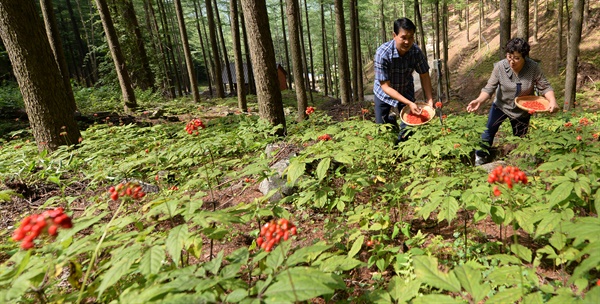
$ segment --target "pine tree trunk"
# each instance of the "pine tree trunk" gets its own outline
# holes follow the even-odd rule
[[[557,17],[558,21],[557,26],[557,62],[560,63],[563,61],[563,51],[562,53],[563,45],[563,37],[562,39],[563,33],[563,0],[558,0],[557,12],[558,16]],[[560,65],[561,64],[557,64],[557,72],[558,72]]]
[[[200,99],[196,75],[189,45],[183,12],[180,0],[174,0],[175,7],[182,43],[184,53],[192,94],[195,102],[200,102]]]
[[[357,37],[356,38],[356,43],[357,63],[358,75],[357,73],[358,101],[360,102],[364,101],[364,91],[363,74],[362,51],[361,45],[360,26],[360,19],[358,13],[358,8],[356,5],[354,12],[356,23],[357,28],[356,33]]]
[[[217,26],[219,35],[222,52],[223,53],[221,53],[223,57],[227,71],[227,75],[229,83],[230,92],[231,94],[234,90],[233,81],[231,67],[229,60],[229,58],[225,44],[222,28],[221,24],[220,15],[218,11],[218,8],[216,0],[214,0],[215,14],[218,27]]]
[[[312,74],[311,81],[311,86],[312,90],[310,90],[311,100],[312,103],[312,91],[316,90],[316,86],[315,82],[316,76],[314,70],[314,64],[313,56],[312,41],[310,31],[310,24],[308,15],[308,11],[307,0],[304,0],[305,15],[307,32],[309,51],[310,66],[311,76]]]
[[[238,101],[238,106],[242,112],[247,112],[247,104],[245,88],[245,83],[243,67],[243,59],[241,50],[240,27],[238,16],[238,0],[230,0],[230,14],[231,22],[232,38],[235,62],[236,74],[237,91]]]
[[[153,6],[152,0],[148,0],[146,8],[148,9],[149,19],[151,19],[152,36],[156,36],[155,48],[156,48],[159,54],[161,61],[163,69],[163,91],[171,98],[176,97],[175,89],[173,85],[170,76],[170,71],[167,56],[163,42],[160,36],[160,32],[158,26],[158,24]]]
[[[470,40],[470,28],[469,23],[470,25],[469,4],[469,0],[465,0],[466,2],[466,6],[465,10],[466,10],[465,14],[466,22],[466,37],[468,43]]]
[[[565,99],[564,110],[567,111],[573,108],[576,97],[576,86],[578,62],[579,51],[579,47],[581,40],[583,21],[584,0],[574,0],[572,11],[571,23],[569,36],[570,36],[567,53],[567,61],[565,83]]]
[[[337,47],[336,49],[337,36],[336,23],[335,21],[336,15],[334,11],[335,9],[335,4],[333,9],[332,10],[330,6],[330,15],[332,20],[331,25],[332,23],[332,32],[336,33],[335,35],[336,35],[333,39],[332,48],[333,46],[333,66],[337,68],[335,72],[335,75],[332,75],[332,81],[335,85],[332,85],[332,89],[334,89],[335,93],[335,98],[339,98],[340,94],[340,82],[339,84],[340,75],[337,56]]]
[[[145,42],[140,29],[135,10],[131,0],[122,0],[123,10],[122,9],[123,18],[128,28],[134,35],[135,49],[139,58],[131,58],[139,62],[141,66],[140,76],[137,81],[139,87],[143,90],[151,89],[154,90],[154,77],[150,67],[150,65],[145,46]]]
[[[441,59],[440,46],[440,23],[439,4],[439,0],[435,0],[433,4],[433,19],[435,40],[434,47],[434,52],[436,56],[437,57],[434,58]]]
[[[71,4],[70,0],[66,0],[67,8],[69,15],[69,19],[71,20],[71,24],[73,32],[73,37],[74,37],[78,52],[77,62],[78,68],[82,69],[85,83],[87,87],[91,87],[94,79],[92,78],[94,74],[91,68],[91,64],[85,65],[85,69],[83,69],[85,62],[85,58],[88,52],[88,48],[82,41],[78,25]]]
[[[14,73],[20,88],[33,135],[40,151],[44,149],[54,151],[61,145],[79,143],[80,133],[70,104],[64,102],[69,99],[63,78],[54,58],[51,48],[46,36],[43,23],[39,16],[33,1],[11,0],[2,0],[0,6],[0,35],[13,68]]]
[[[449,19],[449,15],[447,1],[449,0],[443,0],[443,4],[442,9],[443,13],[442,20],[443,31],[442,29],[444,48],[443,52],[444,54],[444,61],[443,65],[444,69],[444,78],[446,98],[445,100],[449,100],[450,96],[450,76],[448,67],[449,53],[448,55],[449,48],[448,25]]]
[[[170,78],[175,80],[174,86],[176,86],[175,94],[174,97],[178,96],[182,96],[183,93],[181,85],[181,79],[177,69],[178,65],[175,56],[175,50],[171,39],[171,35],[167,18],[167,14],[163,4],[163,0],[157,0],[161,23],[163,31],[163,34],[166,40],[166,46],[165,50],[167,54],[168,63],[169,65],[169,72]]]
[[[242,27],[242,34],[244,42],[244,47],[247,66],[248,80],[248,90],[250,94],[256,94],[256,87],[254,77],[250,55],[250,49],[248,41],[247,30],[246,30],[244,14],[241,10],[240,12]]]
[[[342,0],[334,0],[336,27],[336,39],[338,47],[338,60],[340,95],[341,103],[345,105],[349,103],[351,99],[350,94],[351,94],[349,65],[348,64],[348,56],[346,36],[346,24],[344,20],[344,10]]]
[[[284,11],[284,4],[283,0],[280,0],[280,5],[282,33],[283,37],[285,54],[286,62],[286,67],[290,72],[291,70],[290,60],[289,58],[288,41],[286,32],[285,21],[286,17]],[[289,89],[292,89],[292,82],[293,78],[292,73],[289,73],[287,78],[288,84]]]
[[[327,47],[326,40],[327,38],[325,20],[324,7],[323,0],[320,3],[320,10],[321,32],[321,46],[323,51],[322,54],[323,78],[324,96],[328,96],[329,92],[329,85],[327,80],[329,76],[327,72]]]
[[[351,86],[352,90],[351,101],[354,102],[358,101],[358,61],[356,49],[357,41],[356,42],[357,36],[356,31],[358,31],[354,12],[356,8],[356,4],[355,0],[349,0],[349,5],[350,33],[350,37],[351,67],[352,71],[351,72]]]
[[[121,89],[124,102],[124,110],[129,113],[137,107],[136,99],[133,88],[126,65],[112,20],[111,16],[110,16],[108,7],[105,0],[95,0],[104,29],[108,45],[110,50],[117,74]]]
[[[419,32],[418,36],[421,48],[425,57],[426,59],[427,57],[427,52],[425,38],[425,33],[423,29],[422,17],[421,14],[419,6],[419,2],[418,0],[414,0],[414,9],[416,18],[417,27]]]
[[[286,15],[287,15],[290,43],[290,49],[292,57],[292,71],[294,79],[295,90],[297,99],[297,109],[298,111],[296,120],[300,122],[306,118],[307,98],[305,85],[302,74],[303,72],[302,58],[300,42],[300,32],[296,30],[300,21],[296,13],[299,8],[298,0],[286,0]]]
[[[47,37],[57,65],[61,74],[67,97],[64,101],[70,112],[75,112],[77,109],[70,81],[69,73],[64,53],[61,39],[57,24],[56,18],[51,0],[40,0],[40,5],[43,15]]]
[[[534,0],[534,16],[533,35],[533,43],[538,43],[538,0]]]
[[[381,22],[381,42],[383,43],[387,41],[386,34],[385,18],[384,13],[384,0],[382,0],[380,1],[379,10],[379,18]]]
[[[286,125],[281,93],[279,89],[274,50],[265,0],[241,0],[244,13],[245,21],[245,25],[248,32],[248,39],[253,70],[256,80],[257,98],[260,117],[270,122],[271,125],[276,126],[281,125],[276,134],[280,136],[286,134]]]
[[[198,35],[202,52],[203,60],[206,71],[208,82],[209,89],[209,93],[212,98],[213,94],[213,88],[212,84],[210,62],[207,58],[205,46],[203,37],[205,36],[202,32],[200,27],[198,11],[198,6],[197,0],[193,0],[195,15],[195,22]],[[244,112],[246,111],[245,109]]]
[[[504,49],[506,45],[511,38],[511,18],[510,20],[511,12],[511,0],[500,0],[500,45],[498,57],[501,59],[505,58],[506,55]]]
[[[529,40],[529,0],[517,0],[517,36],[527,41]]]
[[[221,63],[219,57],[218,44],[216,34],[216,27],[213,15],[213,12],[211,0],[205,0],[207,19],[209,29],[210,43],[212,51],[213,67],[214,68],[213,72],[215,83],[216,90],[216,94],[218,98],[224,98],[225,96],[224,87],[222,77],[222,72]]]
[[[308,67],[308,62],[306,53],[306,49],[304,41],[304,36],[301,34],[299,34],[299,38],[301,47],[300,46],[301,52],[302,65],[304,72],[305,90],[310,88],[310,75]],[[297,29],[299,33],[303,33],[302,19],[301,15],[300,4],[298,4],[298,10],[294,11],[297,15],[296,18],[298,21],[297,25],[298,25]],[[309,90],[311,104],[313,103],[312,94],[311,90]]]

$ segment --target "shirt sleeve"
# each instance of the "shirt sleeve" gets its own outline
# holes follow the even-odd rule
[[[487,93],[491,96],[496,90],[498,86],[499,82],[499,74],[501,70],[501,64],[502,63],[498,62],[494,64],[494,68],[490,77],[486,85],[481,91]]]
[[[416,47],[418,51],[415,57],[416,57],[415,71],[419,74],[423,74],[429,72],[429,66],[427,60],[424,55],[420,48]]]
[[[550,91],[554,91],[551,85],[547,79],[546,79],[538,65],[537,64],[534,82],[540,95],[543,95]]]
[[[391,63],[389,59],[385,55],[385,51],[381,48],[377,50],[374,60],[374,66],[375,80],[380,81],[386,81],[390,79],[389,74]]]

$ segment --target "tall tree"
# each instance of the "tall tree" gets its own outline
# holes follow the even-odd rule
[[[236,79],[237,87],[238,105],[241,111],[246,112],[247,110],[247,104],[245,88],[245,81],[243,65],[243,60],[241,48],[240,27],[238,15],[238,0],[230,0],[230,11],[231,25],[234,55],[235,61]]]
[[[385,18],[384,11],[384,0],[380,0],[379,11],[379,20],[381,21],[380,26],[381,24],[381,42],[383,43],[387,41],[386,34]]]
[[[529,40],[529,0],[517,0],[517,36],[527,41]]]
[[[206,12],[206,16],[209,28],[210,44],[212,50],[213,68],[213,72],[216,90],[216,94],[218,98],[224,98],[225,96],[222,75],[221,63],[219,58],[218,43],[216,35],[216,27],[213,15],[213,12],[211,0],[205,0]]]
[[[137,107],[136,99],[130,77],[129,76],[125,61],[109,11],[108,5],[105,0],[95,0],[98,10],[104,29],[108,46],[110,50],[117,74],[122,93],[122,95],[124,102],[124,108],[126,112],[130,112]]]
[[[64,100],[72,113],[76,110],[76,105],[70,81],[70,78],[64,53],[61,38],[58,29],[56,18],[51,0],[40,0],[40,6],[42,10],[47,36],[57,65],[61,73],[67,97],[68,98]]]
[[[557,62],[562,62],[563,58],[563,36],[562,38],[563,32],[563,0],[558,0],[557,11],[557,17],[558,21],[557,26]],[[557,65],[557,73],[558,71],[560,65]]]
[[[282,31],[284,46],[286,62],[286,68],[290,71],[291,71],[291,67],[289,57],[288,45],[288,41],[286,32],[285,21],[286,18],[284,12],[284,4],[283,0],[280,0],[281,23],[281,27]],[[287,78],[288,84],[288,86],[291,90],[292,86],[292,80],[293,78],[291,74]]]
[[[511,0],[500,0],[500,43],[499,58],[501,59],[505,58],[504,47],[511,38]]]
[[[20,88],[33,135],[40,150],[47,149],[54,152],[60,145],[77,143],[80,137],[80,133],[71,106],[64,100],[68,100],[67,92],[63,79],[44,30],[44,25],[37,12],[33,1],[11,0],[1,0],[0,5],[0,38],[4,44],[13,68],[14,73]]]
[[[358,30],[354,13],[356,9],[356,0],[349,0],[349,4],[350,34],[350,39],[351,63],[351,82],[352,92],[351,101],[358,101],[358,62],[356,44],[357,46],[357,30]]]
[[[312,90],[310,90],[311,100],[312,103],[312,91],[316,90],[316,86],[315,82],[316,76],[314,70],[313,50],[312,45],[312,41],[310,31],[310,24],[308,14],[308,9],[307,0],[304,0],[305,16],[307,32],[309,51],[310,71],[312,76],[311,79],[311,86]],[[308,68],[308,64],[307,62],[307,66]]]
[[[203,59],[204,65],[206,69],[209,91],[210,96],[212,97],[213,91],[211,75],[210,61],[208,59],[207,61],[207,56],[203,37],[206,36],[202,33],[199,20],[198,7],[198,5],[197,0],[193,0],[195,16],[195,22],[198,35],[200,43]]]
[[[356,44],[355,46],[357,55],[357,66],[358,74],[357,72],[358,101],[360,102],[364,101],[364,89],[363,76],[362,49],[361,45],[360,26],[360,19],[358,13],[358,5],[356,5],[354,12],[356,23],[357,30],[355,34],[357,35],[356,40],[355,38]]]
[[[226,75],[227,74],[230,90],[230,92],[233,92],[234,90],[232,74],[231,67],[229,62],[229,58],[225,44],[225,42],[222,29],[223,27],[220,18],[220,16],[216,0],[214,0],[213,5],[214,3],[216,21],[218,26],[217,27],[220,39],[219,39],[221,46],[222,52],[221,52],[227,71]]]
[[[334,0],[336,27],[336,39],[338,47],[338,58],[339,74],[340,98],[342,104],[348,104],[351,99],[350,94],[351,94],[349,65],[348,60],[348,54],[346,36],[345,30],[346,26],[344,18],[344,9],[342,0]]]
[[[164,49],[167,53],[167,62],[169,66],[169,72],[170,78],[175,80],[174,84],[177,88],[174,97],[184,94],[181,86],[182,82],[179,74],[177,70],[178,64],[175,57],[175,48],[171,38],[171,35],[169,23],[167,19],[167,13],[164,6],[163,0],[157,0],[158,8],[163,34],[165,38],[166,42],[166,46]]]
[[[156,16],[155,12],[153,7],[152,0],[146,0],[144,3],[149,16],[147,18],[150,23],[151,30],[150,32],[152,37],[156,36],[155,43],[155,48],[160,58],[162,64],[163,72],[162,70],[163,93],[167,95],[171,98],[174,98],[176,95],[174,86],[172,85],[172,81],[170,77],[169,65],[164,45],[162,40],[160,37],[160,33]]]
[[[195,102],[200,102],[200,98],[194,65],[192,58],[188,40],[187,32],[183,15],[183,12],[180,0],[174,0],[175,9],[177,17],[180,33],[184,55],[187,67],[188,75],[193,98]]]
[[[470,40],[470,32],[469,28],[470,20],[469,10],[470,12],[469,5],[469,0],[465,0],[466,2],[465,12],[466,26],[466,32],[467,36],[466,37],[468,43]]]
[[[320,0],[320,8],[321,30],[321,40],[322,56],[323,76],[324,96],[328,96],[329,90],[329,84],[328,80],[329,74],[327,71],[327,35],[325,21],[324,4],[324,0]]]
[[[265,0],[241,0],[245,19],[245,25],[248,32],[248,39],[252,63],[252,67],[256,81],[257,98],[260,117],[268,121],[274,126],[280,125],[284,127],[277,130],[276,134],[281,136],[286,133],[286,125],[281,92],[279,89],[274,50]]]
[[[450,78],[448,66],[449,54],[449,39],[448,35],[449,29],[448,30],[449,17],[448,6],[447,4],[448,0],[443,0],[442,9],[443,14],[442,17],[442,33],[444,46],[443,53],[444,57],[443,66],[444,74],[445,92],[446,100],[449,100],[450,94]]]
[[[296,30],[300,21],[296,13],[299,8],[298,0],[286,0],[286,9],[290,42],[290,46],[292,58],[292,69],[297,100],[297,121],[302,121],[305,119],[306,115],[305,111],[307,107],[307,97],[304,79],[302,76],[303,72],[302,57],[300,42],[300,32]]]
[[[414,8],[416,23],[418,30],[418,38],[420,43],[421,49],[422,50],[425,57],[426,59],[427,57],[427,53],[425,39],[425,33],[423,29],[423,25],[422,18],[419,6],[419,2],[418,0],[414,0]]]
[[[138,87],[144,90],[149,89],[154,90],[154,77],[150,65],[145,46],[144,38],[142,35],[139,24],[133,4],[132,0],[123,0],[120,2],[121,8],[121,12],[125,26],[126,26],[129,32],[134,34],[132,38],[135,45],[135,58],[131,58],[140,66],[139,73],[138,71],[139,77],[133,78],[136,73],[132,73],[132,81],[138,85]]]
[[[90,60],[88,60],[88,64],[85,64],[86,60],[85,59],[88,52],[88,46],[84,44],[80,34],[79,26],[72,7],[70,0],[66,0],[65,3],[66,3],[73,32],[72,36],[75,40],[76,45],[78,53],[77,62],[78,68],[81,69],[81,73],[87,86],[90,87],[96,79],[91,78],[96,76],[92,69],[92,65]]]
[[[567,53],[567,61],[565,83],[565,101],[564,110],[569,110],[573,107],[576,95],[576,88],[577,72],[579,51],[579,47],[581,40],[583,21],[584,0],[574,0],[574,5],[573,5],[570,30],[570,36]]]
[[[533,43],[538,43],[538,0],[534,0],[534,11],[533,38]]]
[[[252,66],[252,64],[250,56],[250,49],[248,41],[248,37],[247,33],[245,19],[243,11],[240,11],[240,15],[242,23],[242,34],[244,42],[244,47],[247,67],[248,77],[248,90],[250,94],[256,93],[256,88]]]

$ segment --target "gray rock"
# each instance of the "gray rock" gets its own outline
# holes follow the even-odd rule
[[[507,164],[503,161],[496,161],[485,164],[484,164],[479,167],[485,170],[489,173],[499,166],[506,166]]]
[[[259,185],[259,189],[263,195],[266,195],[273,190],[276,190],[275,194],[268,199],[272,202],[280,200],[285,196],[289,195],[293,193],[293,187],[286,185],[287,181],[283,174],[285,170],[289,165],[289,159],[282,159],[274,164],[269,168],[277,173],[263,180]]]
[[[164,110],[162,108],[158,108],[154,110],[149,116],[150,119],[157,119],[163,116],[164,114]]]
[[[126,178],[121,181],[122,184],[125,184],[129,182],[139,184],[142,188],[143,191],[147,193],[156,193],[160,191],[160,189],[158,186],[144,182],[140,180],[133,178]]]

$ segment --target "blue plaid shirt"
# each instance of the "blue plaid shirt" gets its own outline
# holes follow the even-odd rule
[[[429,71],[427,60],[418,46],[415,43],[404,56],[399,56],[394,39],[381,45],[377,50],[375,55],[374,64],[375,79],[373,92],[375,96],[380,100],[394,107],[398,106],[399,102],[388,95],[382,90],[380,81],[390,81],[390,86],[411,101],[415,100],[414,94],[413,71],[422,74]]]

